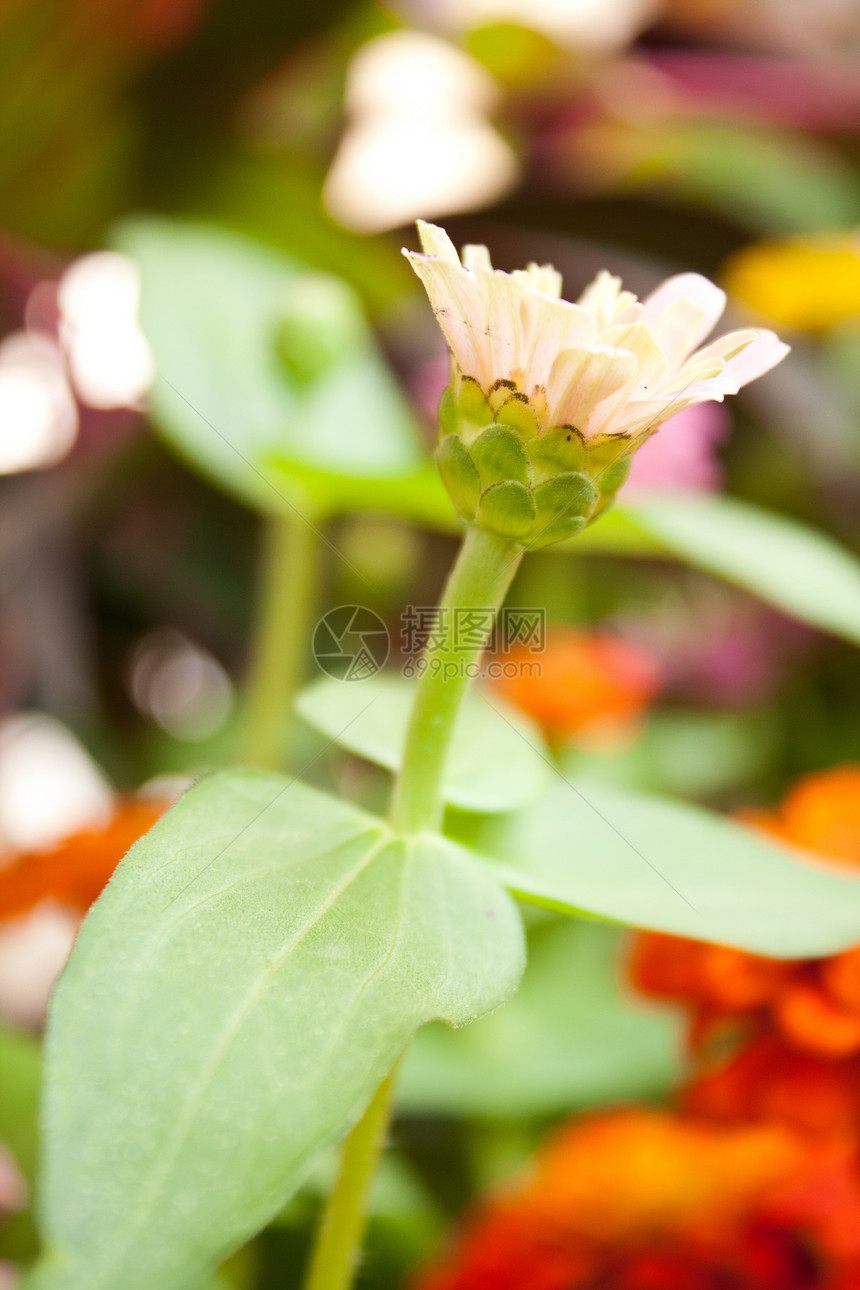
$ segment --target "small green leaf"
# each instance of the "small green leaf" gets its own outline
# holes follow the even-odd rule
[[[542,432],[529,442],[528,449],[536,481],[547,480],[561,473],[581,471],[586,464],[586,451],[584,439],[574,426],[562,425],[549,428]]]
[[[493,422],[493,415],[489,404],[483,392],[475,379],[470,377],[462,377],[456,395],[458,420],[467,423],[472,430],[489,425]]]
[[[587,452],[588,470],[591,475],[598,475],[608,471],[629,455],[629,451],[631,439],[627,433],[619,433],[598,441],[588,443]]]
[[[495,415],[496,421],[515,430],[520,437],[527,440],[534,438],[538,433],[538,425],[537,416],[526,399],[512,395],[496,408]]]
[[[447,802],[473,812],[508,811],[538,798],[547,783],[547,767],[532,749],[536,747],[548,757],[539,730],[523,715],[493,696],[491,706],[474,690],[467,694],[455,731],[443,784],[443,793]],[[296,708],[308,723],[349,750],[392,771],[399,769],[414,693],[414,684],[401,676],[379,675],[359,683],[322,679],[305,689],[297,699]]]
[[[507,480],[514,480],[525,485],[529,482],[528,458],[521,439],[514,430],[506,426],[494,425],[482,432],[470,445],[470,454],[479,472],[484,487]]]
[[[473,461],[458,434],[452,433],[441,439],[436,450],[436,460],[441,478],[457,510],[461,515],[470,520],[474,519],[481,491],[480,477]]]
[[[444,436],[458,432],[458,414],[457,403],[451,386],[446,386],[440,398],[437,417],[440,436]]]
[[[791,616],[860,644],[860,561],[824,534],[788,518],[764,511],[732,498],[717,496],[680,497],[674,493],[625,504],[624,513],[636,526],[674,556],[747,589]]]
[[[630,473],[633,460],[633,454],[628,454],[602,468],[594,478],[594,482],[603,497],[616,493],[626,481]]]
[[[376,350],[357,297],[345,282],[312,269],[248,238],[212,226],[151,218],[128,221],[115,230],[114,244],[137,261],[142,277],[141,324],[154,352],[158,374],[149,396],[152,420],[171,445],[206,477],[257,510],[270,511],[284,507],[279,492],[309,488],[305,472],[311,472],[314,500],[319,509],[331,511],[340,481],[411,475],[423,459],[411,413]]]
[[[501,1119],[564,1114],[590,1106],[662,1094],[676,1081],[680,1065],[679,1021],[669,1011],[641,1005],[622,984],[622,936],[616,928],[572,919],[537,928],[529,938],[528,965],[519,990],[503,1007],[469,1027],[456,1030],[434,1024],[419,1031],[407,1053],[398,1087],[398,1105],[408,1113]]]
[[[530,902],[561,911],[590,914],[628,924],[730,946],[778,958],[803,958],[830,954],[860,942],[860,879],[828,863],[782,846],[747,827],[696,807],[603,785],[558,779],[545,799],[515,816],[489,817],[474,846],[506,863],[496,871],[514,893]]]
[[[579,531],[584,527],[587,519],[598,500],[598,494],[592,483],[582,474],[570,472],[558,476],[538,485],[533,491],[533,497],[536,508],[536,533],[528,545],[532,550]]]
[[[461,1024],[500,1004],[516,985],[523,963],[522,929],[512,901],[466,851],[434,835],[398,838],[383,822],[295,782],[256,772],[227,772],[198,783],[128,855],[86,921],[54,997],[48,1040],[44,1121],[47,1127],[41,1202],[47,1252],[29,1284],[42,1290],[196,1290],[223,1257],[271,1220],[299,1185],[317,1152],[334,1144],[357,1119],[417,1026],[435,1017]]]
[[[534,522],[535,514],[534,506],[529,490],[521,483],[514,481],[507,481],[492,485],[482,494],[478,511],[478,524],[506,537],[523,537],[527,534]]]

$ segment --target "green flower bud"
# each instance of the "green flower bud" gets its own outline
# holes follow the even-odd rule
[[[501,381],[487,396],[472,378],[461,378],[444,391],[439,410],[439,440],[436,457],[440,473],[457,510],[464,520],[516,540],[527,549],[536,549],[578,533],[610,505],[629,472],[632,453],[638,444],[625,434],[588,442],[574,426],[553,426],[541,431],[536,415],[527,398]]]

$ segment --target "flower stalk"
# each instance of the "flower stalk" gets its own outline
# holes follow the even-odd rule
[[[296,512],[290,510],[270,516],[265,522],[258,597],[259,609],[254,631],[251,669],[248,685],[242,753],[242,761],[269,770],[282,770],[287,753],[293,699],[301,683],[315,593],[318,539],[312,527]]]
[[[382,1083],[365,1113],[346,1139],[342,1150],[339,1176],[325,1207],[304,1290],[347,1290],[351,1286],[360,1256],[366,1214],[372,1186],[388,1127],[396,1067]]]
[[[467,532],[439,605],[439,621],[422,660],[422,670],[408,728],[401,771],[395,786],[390,816],[393,827],[405,833],[440,827],[443,809],[442,786],[445,764],[460,707],[490,633],[491,619],[501,606],[522,558],[523,550],[513,541],[473,526]],[[469,611],[475,611],[481,627],[467,632]]]
[[[398,832],[411,833],[440,827],[444,806],[442,790],[444,770],[461,705],[488,638],[496,612],[501,606],[524,554],[516,542],[479,528],[469,527],[439,603],[439,621],[422,659],[422,668],[406,738],[403,760],[393,794],[389,821]],[[326,1206],[310,1264],[305,1290],[350,1290],[357,1263],[371,1186],[382,1150],[390,1112],[396,1068],[384,1080],[367,1110],[348,1137],[343,1149],[338,1180]],[[471,624],[462,622],[473,610],[477,617]]]

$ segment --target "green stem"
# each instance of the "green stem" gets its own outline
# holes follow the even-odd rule
[[[394,793],[390,817],[395,830],[413,832],[438,826],[443,812],[442,777],[459,709],[488,637],[496,611],[501,606],[524,553],[517,544],[477,528],[469,528],[440,603],[440,617],[422,661],[422,669],[407,734],[403,762]],[[367,1201],[388,1126],[394,1071],[383,1082],[364,1115],[345,1142],[338,1181],[326,1207],[314,1250],[305,1290],[350,1290],[363,1234]],[[472,624],[456,611],[479,611]]]
[[[317,537],[310,525],[298,514],[291,510],[270,516],[265,527],[260,580],[259,609],[253,640],[253,655],[248,687],[242,760],[265,769],[278,770],[283,768],[293,699],[301,680],[308,651],[317,565]]]
[[[392,803],[391,820],[394,827],[406,833],[439,826],[443,807],[441,788],[446,759],[462,699],[475,672],[496,612],[503,602],[524,553],[516,543],[479,528],[469,528],[441,600],[439,620],[422,660],[422,671],[410,719],[403,760]],[[469,632],[468,610],[477,610],[474,622],[486,630]]]
[[[359,1258],[370,1191],[389,1123],[393,1086],[396,1074],[396,1067],[381,1084],[367,1110],[344,1143],[338,1180],[327,1202],[305,1285],[305,1290],[349,1290]]]

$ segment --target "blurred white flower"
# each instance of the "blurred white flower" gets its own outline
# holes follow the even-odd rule
[[[154,379],[154,365],[150,348],[137,323],[140,290],[139,273],[133,261],[117,252],[96,252],[78,259],[64,273],[58,286],[58,300],[61,316],[60,335],[65,348],[73,384],[82,402],[94,408],[106,409],[138,405]]]
[[[0,345],[0,475],[49,467],[63,459],[74,445],[78,429],[77,407],[68,383],[63,355],[56,343],[46,334],[21,331],[8,336]]]
[[[668,279],[641,303],[616,278],[602,270],[574,304],[561,300],[561,276],[552,267],[533,264],[509,274],[493,269],[485,246],[465,246],[462,261],[444,230],[419,221],[422,253],[404,252],[424,284],[452,356],[456,377],[473,379],[485,395],[528,400],[539,428],[568,425],[587,443],[617,436],[633,443],[650,435],[661,423],[690,405],[723,398],[773,368],[790,350],[773,332],[755,328],[733,332],[702,346],[726,307],[725,293],[702,276],[690,272]]]
[[[448,214],[473,209],[499,198],[516,180],[518,168],[514,152],[487,120],[499,94],[493,79],[473,58],[439,38],[414,31],[398,31],[375,38],[360,49],[350,64],[345,100],[350,120],[326,181],[323,200],[339,222],[361,232],[377,232],[412,221],[419,213]]]
[[[608,52],[628,45],[638,33],[658,16],[663,6],[662,0],[419,0],[408,7],[453,30],[468,30],[499,23],[510,23],[541,33],[558,44],[586,52]]]
[[[44,902],[25,915],[0,923],[0,1018],[14,1024],[37,1028],[43,1023],[52,989],[67,960],[75,939],[80,920],[76,915],[49,902]]]
[[[225,670],[213,655],[174,629],[164,628],[149,633],[136,647],[131,663],[130,684],[132,697],[139,711],[150,718],[175,738],[188,741],[204,740],[214,734],[224,724],[232,705],[232,684]]]
[[[26,851],[50,847],[69,834],[108,818],[112,809],[113,796],[109,783],[90,756],[68,728],[52,717],[38,713],[23,713],[8,717],[0,725],[0,843],[11,849]]]

